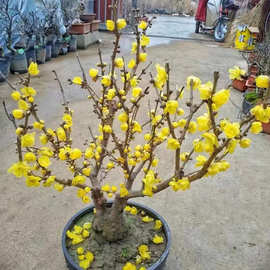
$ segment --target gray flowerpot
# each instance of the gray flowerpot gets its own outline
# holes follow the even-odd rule
[[[16,73],[23,74],[28,72],[27,58],[26,57],[25,53],[21,54],[18,54],[12,55],[11,61],[11,65],[10,69],[12,73]]]

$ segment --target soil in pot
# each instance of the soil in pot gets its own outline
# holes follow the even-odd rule
[[[76,245],[72,245],[72,240],[67,237],[66,245],[69,253],[78,266],[80,263],[79,255],[77,253],[78,248],[82,247],[84,251],[84,256],[89,251],[94,254],[94,259],[89,269],[94,270],[106,270],[111,269],[118,270],[122,270],[123,266],[128,262],[136,264],[136,256],[138,260],[137,269],[144,267],[148,270],[161,257],[166,247],[166,238],[162,226],[159,228],[155,228],[156,220],[150,217],[148,213],[146,213],[138,208],[134,208],[130,207],[134,210],[125,211],[124,216],[127,222],[129,229],[126,238],[120,241],[114,242],[108,242],[104,240],[102,236],[89,229],[90,235],[83,242]],[[79,218],[79,219],[69,230],[72,234],[77,228],[82,228],[87,224],[92,222],[94,215],[93,213],[88,213]],[[140,260],[139,254],[140,255],[139,247],[146,244],[149,249],[150,258]],[[153,239],[155,235],[162,236],[165,242],[158,244],[154,244]],[[142,220],[145,220],[150,219],[149,223]],[[162,268],[154,268],[158,270]]]

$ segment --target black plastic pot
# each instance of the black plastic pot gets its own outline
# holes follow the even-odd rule
[[[29,66],[31,62],[36,62],[36,50],[33,48],[29,49],[26,51],[26,53],[27,62],[28,66]]]
[[[27,60],[26,57],[25,53],[21,54],[18,54],[12,55],[11,61],[11,65],[10,69],[12,73],[16,73],[23,74],[28,72]]]
[[[5,78],[7,78],[9,74],[10,70],[10,67],[11,61],[10,57],[6,56],[2,57],[0,57],[0,70],[4,77],[3,78],[0,73],[0,81],[1,82],[5,81]]]
[[[52,45],[46,45],[46,59],[45,57],[46,61],[50,61],[52,56]]]
[[[37,63],[40,64],[44,64],[46,60],[46,48],[44,47],[39,47],[36,51],[36,55]]]
[[[128,202],[129,206],[134,206],[138,208],[143,210],[145,212],[150,216],[161,221],[163,225],[163,230],[165,234],[167,242],[166,248],[163,253],[159,260],[152,265],[146,270],[160,270],[164,269],[168,255],[169,255],[169,251],[171,244],[171,233],[168,225],[164,218],[162,217],[155,211],[150,208],[135,202]],[[83,216],[88,213],[93,212],[94,206],[92,205],[82,210],[72,217],[67,224],[64,229],[62,236],[62,247],[64,255],[68,269],[73,270],[82,270],[73,260],[71,256],[70,256],[66,247],[66,241],[67,239],[66,234],[67,230],[69,230],[73,227],[77,220],[78,220]],[[112,202],[107,202],[108,206],[112,206]]]

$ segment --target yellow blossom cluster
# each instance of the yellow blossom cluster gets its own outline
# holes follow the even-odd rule
[[[78,247],[77,249],[77,253],[80,267],[83,269],[88,269],[91,265],[94,260],[94,254],[90,251],[85,251],[83,247]]]
[[[72,245],[76,245],[81,243],[87,238],[90,236],[90,232],[92,225],[93,224],[86,222],[88,223],[84,223],[83,226],[74,225],[76,226],[74,226],[72,231],[68,230],[66,233],[67,237],[72,240]]]

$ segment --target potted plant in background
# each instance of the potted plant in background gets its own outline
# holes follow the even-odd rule
[[[22,0],[19,4],[11,1],[12,0],[2,0],[0,3],[0,10],[1,32],[1,36],[5,39],[5,43],[7,48],[11,53],[11,69],[12,73],[17,72],[22,74],[27,72],[27,63],[26,56],[24,50],[25,50],[25,46],[23,38],[23,25],[20,19],[20,11],[24,3]]]
[[[246,71],[242,69],[241,69],[237,66],[235,66],[235,67],[229,70],[230,76],[231,81],[232,79],[232,84],[233,88],[241,92],[244,92],[247,88],[246,84],[246,80],[247,76],[246,75]]]
[[[0,46],[0,77],[0,82],[4,82],[6,77],[8,77],[10,69],[10,56],[5,54],[4,51],[4,46],[2,47]]]
[[[146,65],[147,57],[146,48],[150,41],[146,34],[148,23],[142,21],[136,28],[136,42],[132,43],[132,58],[127,62],[121,57],[119,46],[121,31],[126,25],[125,19],[117,19],[117,10],[116,5],[113,9],[114,20],[107,22],[107,28],[115,34],[115,40],[109,69],[105,63],[99,49],[98,69],[90,68],[88,76],[82,67],[78,58],[83,77],[75,76],[71,82],[85,91],[92,105],[96,119],[89,128],[90,134],[84,150],[74,146],[74,141],[71,137],[73,122],[73,112],[66,98],[64,88],[56,73],[55,77],[60,87],[63,100],[63,116],[59,127],[51,128],[39,117],[38,106],[33,99],[37,91],[31,87],[31,77],[39,73],[37,66],[32,65],[21,92],[14,90],[11,95],[19,106],[8,116],[16,128],[18,161],[9,168],[9,172],[18,177],[25,177],[27,187],[53,187],[60,192],[72,186],[81,200],[87,204],[92,200],[94,206],[90,206],[73,217],[64,229],[62,244],[65,258],[70,269],[111,269],[132,270],[161,269],[167,259],[170,242],[170,234],[166,223],[158,214],[146,207],[128,202],[132,199],[146,196],[151,197],[164,190],[185,191],[196,181],[210,177],[229,169],[230,165],[226,157],[234,152],[238,144],[242,148],[250,147],[251,140],[247,138],[249,131],[256,134],[262,131],[261,118],[270,119],[270,108],[263,99],[263,104],[255,107],[248,118],[238,123],[223,118],[221,108],[228,102],[230,95],[229,90],[218,90],[216,85],[220,75],[215,71],[213,83],[202,84],[199,78],[190,75],[187,80],[187,90],[179,89],[176,94],[170,84],[170,64],[156,64],[156,74],[148,76],[147,72],[151,64]],[[159,168],[159,160],[168,156],[173,154],[174,160],[171,172],[166,172],[166,176],[161,174]],[[65,165],[70,173],[70,177],[56,176],[51,167],[51,161]],[[187,136],[197,133],[198,138],[187,144],[191,151],[184,150]],[[143,123],[140,117],[147,112],[149,118]],[[120,182],[108,182],[116,174]],[[202,116],[195,115],[200,110],[206,111]],[[39,142],[34,139],[39,132]],[[149,109],[146,103],[149,98]],[[187,100],[182,100],[184,94]]]

